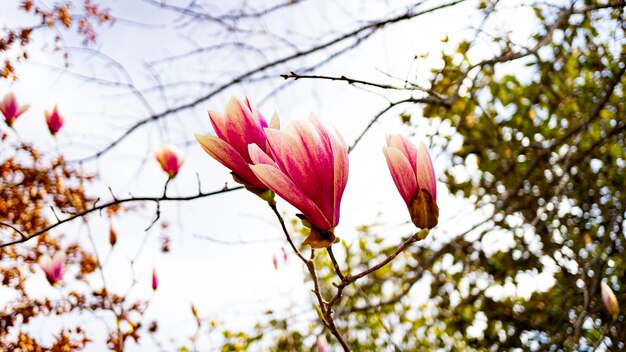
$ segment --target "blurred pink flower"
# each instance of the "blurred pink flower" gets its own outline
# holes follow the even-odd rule
[[[422,142],[417,149],[407,138],[397,135],[387,135],[387,147],[382,147],[385,155],[390,172],[398,190],[409,210],[413,222],[417,227],[430,229],[437,225],[439,211],[436,201],[436,180],[431,159],[426,147]]]
[[[277,258],[275,254],[273,254],[272,261],[273,265],[276,271],[277,269],[278,271],[278,262]]]
[[[156,268],[154,267],[153,267],[152,276],[152,287],[153,291],[156,291],[158,288],[158,277],[156,272]]]
[[[174,178],[177,174],[184,161],[184,157],[182,153],[175,147],[171,145],[164,145],[155,155],[156,159],[159,163],[162,169],[168,174],[170,178]]]
[[[288,260],[288,254],[284,247],[282,248],[281,248],[283,255],[283,261],[286,263]]]
[[[10,92],[5,95],[3,99],[0,103],[0,111],[4,115],[7,126],[11,127],[17,118],[26,111],[30,107],[27,104],[20,107],[13,93]]]
[[[42,255],[39,260],[39,264],[44,272],[47,279],[50,285],[54,285],[59,282],[62,278],[64,273],[64,263],[66,258],[64,252],[56,252],[52,258],[46,254]]]
[[[330,350],[327,340],[324,335],[320,335],[317,340],[316,347],[316,351],[319,352],[329,352]]]
[[[609,314],[615,317],[619,312],[619,304],[616,297],[614,293],[607,283],[603,282],[601,284],[601,294],[604,305]]]
[[[269,188],[302,212],[306,226],[310,223],[311,233],[304,242],[315,248],[324,248],[332,244],[335,239],[333,231],[339,222],[340,214],[340,202],[348,179],[348,158],[347,147],[342,139],[329,133],[312,114],[308,121],[300,120],[291,122],[284,132],[271,128],[265,128],[271,156],[254,143],[249,146],[250,156],[254,164],[250,166],[255,175]]]
[[[259,195],[268,189],[265,184],[260,181],[250,169],[251,160],[248,149],[248,144],[255,144],[269,155],[267,138],[264,130],[268,124],[260,112],[246,98],[243,103],[232,96],[227,105],[225,114],[212,111],[209,112],[210,121],[217,136],[207,136],[195,135],[204,150],[213,158],[232,171],[233,178],[238,182],[243,184],[251,191]],[[279,129],[278,117],[276,113],[268,125],[274,128]]]
[[[64,117],[58,113],[58,109],[56,105],[55,105],[51,113],[46,111],[44,113],[45,120],[47,124],[49,130],[52,135],[56,135],[57,132],[63,127],[64,123]]]

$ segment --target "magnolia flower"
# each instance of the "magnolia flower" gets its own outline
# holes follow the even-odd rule
[[[31,106],[27,104],[20,107],[13,93],[10,92],[5,95],[3,99],[0,103],[0,111],[4,116],[7,124],[10,128],[17,118],[27,110]]]
[[[49,130],[52,135],[56,135],[57,132],[63,127],[64,123],[64,117],[58,113],[58,109],[56,105],[55,105],[51,113],[46,111],[44,113],[45,120],[47,124]]]
[[[316,351],[319,352],[330,352],[329,345],[325,336],[324,335],[320,335],[317,340],[316,345]]]
[[[154,267],[153,266],[152,277],[152,287],[153,291],[156,291],[158,287],[158,277],[156,272],[156,268]]]
[[[39,260],[39,264],[44,272],[47,279],[50,285],[54,285],[59,282],[62,278],[64,273],[64,269],[65,255],[63,252],[56,252],[52,258],[46,254],[42,255]]]
[[[619,312],[619,304],[615,295],[609,285],[602,281],[601,286],[601,294],[602,300],[606,309],[611,316],[615,317]]]
[[[243,103],[233,97],[228,101],[225,114],[209,111],[210,120],[217,136],[204,136],[196,135],[196,138],[204,150],[213,158],[232,171],[233,178],[239,183],[244,184],[248,190],[260,195],[269,189],[251,170],[249,166],[252,162],[248,149],[248,144],[255,144],[267,154],[270,154],[266,135],[264,131],[268,124],[260,112],[252,106],[247,98]],[[279,129],[279,117],[275,114],[269,125],[273,128]]]
[[[417,227],[430,229],[437,225],[439,211],[436,201],[436,180],[432,162],[426,147],[422,142],[417,149],[406,137],[398,135],[387,135],[387,147],[382,147],[385,155],[390,172],[398,190],[407,205],[413,222]]]
[[[343,139],[330,134],[312,114],[308,121],[301,120],[291,122],[284,132],[271,128],[265,129],[271,155],[266,153],[256,144],[251,144],[249,148],[250,156],[254,164],[250,166],[255,175],[269,188],[302,212],[303,223],[311,228],[311,233],[304,242],[315,248],[324,248],[332,244],[335,239],[333,231],[339,222],[340,214],[340,202],[348,179],[348,159],[347,148]]]
[[[162,169],[168,174],[170,178],[174,178],[177,174],[184,161],[184,157],[182,153],[175,147],[171,145],[164,145],[155,155],[156,160],[158,161]]]
[[[273,254],[272,261],[273,265],[275,270],[278,270],[278,262],[277,258],[275,254]]]

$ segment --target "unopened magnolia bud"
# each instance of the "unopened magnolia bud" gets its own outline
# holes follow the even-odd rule
[[[614,318],[619,314],[619,304],[615,295],[609,285],[602,281],[601,286],[601,294],[604,305],[609,314]]]
[[[156,271],[156,270],[153,266],[152,277],[152,287],[153,291],[156,291],[158,287],[158,277]]]
[[[272,258],[272,262],[275,270],[278,270],[278,261],[276,255],[274,254]]]
[[[109,242],[111,246],[114,246],[116,244],[117,240],[117,232],[115,224],[112,218],[111,220],[109,232]]]
[[[418,228],[423,228],[431,229],[438,224],[439,209],[429,192],[421,188],[410,202],[409,209],[412,221]]]
[[[198,326],[202,325],[201,324],[201,320],[198,313],[196,308],[194,304],[192,302],[191,307],[191,309],[192,313],[196,320]]]

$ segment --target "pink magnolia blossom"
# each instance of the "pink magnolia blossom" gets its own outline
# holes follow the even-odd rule
[[[157,268],[153,267],[152,276],[152,287],[153,291],[156,291],[158,288],[158,283],[159,283],[157,274],[156,269]]]
[[[49,130],[52,135],[56,135],[57,132],[63,127],[64,123],[64,117],[58,113],[58,109],[56,104],[51,112],[44,111],[44,116]]]
[[[16,119],[28,109],[30,105],[25,105],[19,106],[19,105],[13,93],[10,92],[5,95],[3,99],[0,103],[0,111],[4,115],[6,123],[10,127],[12,126]]]
[[[47,279],[50,285],[54,285],[59,282],[62,278],[64,273],[64,269],[65,255],[63,252],[56,252],[52,258],[46,254],[42,255],[39,260],[39,264],[44,272]]]
[[[272,261],[273,265],[275,270],[278,270],[278,262],[277,258],[275,254],[273,254]]]
[[[184,157],[181,151],[180,151],[175,147],[171,145],[164,145],[155,155],[156,160],[158,161],[162,169],[168,174],[170,178],[174,178],[177,174],[184,161]]]
[[[615,295],[609,285],[602,281],[601,286],[601,296],[605,307],[609,314],[615,317],[619,312],[619,304]]]
[[[330,350],[330,348],[326,338],[324,335],[320,335],[317,340],[316,345],[316,351],[319,352],[329,352]]]
[[[383,150],[390,172],[398,190],[409,210],[413,222],[417,227],[430,229],[437,225],[439,209],[436,203],[436,180],[432,163],[426,146],[421,142],[417,148],[405,137],[398,135],[387,135],[387,146]]]
[[[311,233],[304,243],[316,248],[323,248],[332,244],[335,239],[333,231],[339,222],[340,214],[340,202],[348,179],[348,157],[347,148],[343,139],[330,134],[315,117],[311,116],[308,121],[301,120],[291,122],[284,132],[271,128],[265,129],[271,154],[266,153],[257,144],[251,144],[249,148],[250,156],[254,164],[250,166],[254,173],[266,186],[302,212],[307,224],[311,225]]]
[[[259,195],[269,189],[251,170],[249,166],[252,162],[248,149],[248,144],[255,144],[267,154],[270,154],[266,135],[264,131],[268,124],[263,116],[246,98],[243,103],[232,96],[227,105],[225,114],[212,111],[209,112],[210,121],[217,136],[204,136],[196,135],[196,138],[206,152],[213,158],[232,171],[233,178],[238,182],[243,184],[250,190]],[[279,128],[279,117],[275,114],[269,125],[274,128]]]

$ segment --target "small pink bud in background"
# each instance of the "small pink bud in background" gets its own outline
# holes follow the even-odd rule
[[[436,179],[432,162],[426,146],[421,142],[417,148],[406,138],[400,135],[387,135],[387,146],[383,150],[390,172],[398,190],[406,204],[413,222],[418,228],[430,229],[436,226],[438,222],[439,209],[436,203]]]
[[[601,286],[601,295],[604,305],[606,309],[609,313],[614,319],[619,313],[619,304],[615,295],[609,285],[602,281]]]
[[[277,269],[278,271],[278,262],[277,258],[275,254],[273,254],[272,261],[273,265],[276,271]]]
[[[59,282],[62,278],[64,273],[64,263],[66,258],[64,252],[58,252],[51,258],[46,254],[42,255],[39,260],[39,264],[44,272],[47,279],[50,285],[54,285]]]
[[[250,157],[253,163],[250,167],[261,182],[301,212],[303,216],[299,216],[305,225],[310,225],[311,232],[303,243],[315,248],[325,248],[333,244],[336,238],[333,232],[339,222],[341,199],[347,183],[349,169],[347,147],[343,139],[328,132],[313,114],[307,121],[299,120],[290,122],[284,131],[266,127],[265,132],[271,153],[269,154],[256,144],[248,145]]]
[[[198,326],[201,326],[201,318],[200,318],[196,308],[194,304],[192,302],[191,307],[191,309],[192,313],[196,320]]]
[[[280,248],[282,249],[283,257],[283,259],[285,263],[288,261],[288,254],[284,248]]]
[[[115,224],[115,222],[112,217],[111,219],[109,233],[109,242],[111,246],[114,246],[116,244],[117,240],[117,230]]]
[[[329,352],[330,350],[329,345],[324,335],[320,335],[317,340],[316,347],[316,352]]]
[[[64,117],[58,113],[58,109],[56,105],[55,105],[51,113],[46,111],[44,113],[45,120],[47,124],[48,128],[50,132],[53,136],[63,127],[64,123]]]
[[[156,268],[154,267],[153,267],[152,276],[152,287],[153,291],[156,291],[158,288],[158,277],[156,272]]]
[[[7,126],[11,127],[17,118],[26,111],[29,107],[29,105],[24,105],[20,107],[13,93],[11,91],[5,95],[3,99],[0,103],[0,111],[4,115]]]
[[[170,178],[174,178],[177,174],[184,161],[184,157],[182,153],[175,147],[171,145],[164,145],[156,154],[155,156],[161,167],[169,176]]]

